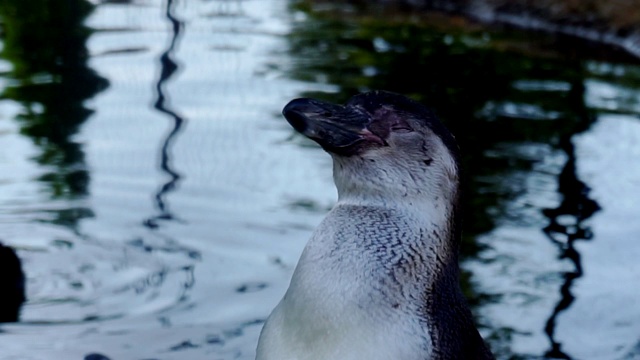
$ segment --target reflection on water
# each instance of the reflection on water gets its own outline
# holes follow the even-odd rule
[[[160,112],[169,116],[173,122],[173,127],[162,143],[160,156],[161,162],[160,168],[169,178],[167,182],[163,184],[155,196],[156,206],[160,214],[144,221],[144,225],[152,229],[158,227],[157,220],[171,220],[175,218],[171,213],[166,202],[166,196],[176,188],[181,176],[173,169],[170,152],[172,143],[176,138],[180,131],[183,125],[184,119],[168,106],[166,105],[167,99],[164,88],[166,83],[174,74],[178,68],[178,64],[172,59],[172,54],[175,50],[179,39],[182,23],[173,16],[174,6],[174,0],[166,0],[166,17],[171,24],[172,34],[168,49],[161,54],[160,61],[160,75],[156,86],[157,98],[153,106]]]
[[[11,149],[11,156],[0,155],[0,166],[9,165],[0,175],[0,218],[4,242],[18,249],[28,280],[29,301],[22,307],[22,323],[2,325],[0,342],[4,354],[37,359],[126,358],[251,359],[261,324],[285,290],[305,240],[335,199],[329,159],[318,147],[296,134],[280,116],[281,107],[294,96],[313,96],[341,103],[356,92],[379,88],[404,93],[432,107],[456,135],[462,149],[465,173],[464,288],[485,334],[499,358],[590,358],[581,354],[600,351],[593,359],[632,358],[638,353],[636,310],[623,305],[640,296],[608,279],[602,272],[619,260],[622,268],[636,269],[633,261],[598,255],[599,250],[615,248],[617,238],[634,238],[633,228],[603,226],[599,219],[634,218],[638,207],[610,194],[612,180],[595,182],[608,164],[597,163],[602,136],[621,136],[632,160],[640,105],[640,68],[623,58],[605,58],[567,40],[482,28],[459,19],[420,14],[403,14],[389,9],[336,7],[281,0],[205,1],[104,1],[95,6],[80,0],[63,1],[52,7],[47,1],[0,1],[3,32],[1,87],[0,141]],[[619,317],[590,310],[621,304]],[[612,335],[606,344],[592,338],[595,330]],[[631,244],[624,254],[634,254]]]
[[[558,149],[557,138],[570,135],[575,122],[580,120],[577,112],[585,106],[567,100],[571,97],[580,98],[583,76],[581,62],[558,53],[536,55],[536,48],[522,52],[497,49],[494,43],[507,42],[504,47],[519,45],[507,43],[510,39],[489,41],[492,36],[500,36],[482,31],[468,33],[460,28],[440,28],[422,25],[434,21],[446,21],[438,18],[418,22],[399,19],[395,21],[382,21],[374,15],[354,22],[349,19],[342,21],[326,16],[310,24],[303,22],[291,33],[292,51],[300,62],[293,68],[293,76],[300,79],[320,78],[327,83],[340,85],[337,93],[310,93],[305,95],[331,98],[339,102],[357,91],[382,88],[409,95],[434,108],[456,135],[465,156],[464,167],[472,176],[467,183],[467,198],[475,203],[465,215],[468,235],[465,249],[468,256],[472,254],[473,236],[493,229],[498,218],[488,210],[504,213],[506,204],[519,193],[513,178],[520,172],[530,170],[538,158],[519,154],[515,149],[524,145],[554,141],[554,148]],[[512,84],[525,79],[530,82],[553,80],[567,85],[570,91],[519,90]],[[477,154],[492,153],[489,159],[478,161]],[[323,49],[322,56],[314,55],[315,49]],[[548,116],[549,111],[559,115]],[[503,184],[494,184],[504,178]]]
[[[545,326],[545,331],[550,341],[550,349],[545,353],[545,357],[560,359],[572,359],[569,355],[562,351],[561,344],[555,337],[556,320],[561,313],[570,307],[574,299],[572,288],[575,281],[582,276],[583,272],[580,255],[575,246],[575,240],[590,240],[592,236],[590,227],[584,223],[599,209],[599,205],[589,197],[590,188],[576,175],[576,161],[575,148],[571,141],[571,137],[566,134],[559,139],[559,145],[569,158],[558,176],[558,191],[563,197],[557,208],[542,209],[543,214],[549,218],[549,224],[542,229],[548,237],[558,248],[560,252],[559,258],[570,260],[575,268],[562,274],[563,282],[560,288],[561,296]],[[577,118],[573,134],[586,131],[594,119],[584,102],[584,86],[574,86],[579,90],[567,99],[573,102]]]
[[[326,15],[310,23],[304,22],[290,34],[294,58],[301,60],[293,69],[293,76],[300,79],[321,78],[329,84],[341,84],[335,93],[310,93],[305,95],[331,98],[338,102],[358,91],[383,88],[410,95],[433,108],[456,135],[465,156],[464,165],[469,178],[466,184],[467,199],[472,203],[467,206],[465,255],[470,256],[474,253],[473,238],[496,227],[501,218],[510,216],[509,204],[523,189],[519,188],[517,177],[532,170],[542,153],[534,148],[549,145],[552,152],[563,151],[558,140],[586,129],[594,116],[585,116],[583,66],[579,60],[568,58],[559,53],[536,54],[543,49],[532,48],[525,51],[504,51],[494,43],[513,41],[509,39],[489,41],[492,36],[501,36],[483,31],[468,33],[459,28],[438,28],[407,20],[382,21],[373,16],[361,18],[355,22],[348,20],[340,21]],[[549,80],[559,83],[559,88],[544,89]],[[311,56],[317,48],[325,49],[321,56]],[[524,80],[530,85],[523,88],[513,85]],[[488,159],[478,160],[485,154],[489,154]]]
[[[11,79],[10,85],[2,91],[1,98],[22,104],[22,109],[16,118],[20,121],[21,132],[30,137],[42,151],[35,158],[45,172],[39,178],[44,182],[52,199],[80,199],[88,194],[89,174],[85,162],[82,146],[71,138],[92,113],[83,103],[106,87],[108,82],[87,66],[88,53],[84,43],[92,32],[82,24],[94,7],[85,0],[64,1],[56,6],[50,6],[50,2],[45,0],[29,1],[0,1],[0,15],[3,25],[3,48],[0,56],[12,63],[12,68],[5,76]],[[80,219],[93,216],[92,209],[79,204],[75,207],[62,209],[50,209],[50,215],[40,220],[49,221],[74,228]]]

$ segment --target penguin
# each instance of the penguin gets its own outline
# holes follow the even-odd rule
[[[458,256],[461,232],[460,188],[460,152],[453,135],[425,106],[402,95],[384,91],[371,91],[354,96],[342,105],[306,98],[292,100],[283,108],[283,115],[294,129],[317,143],[332,156],[334,180],[339,199],[313,233],[302,253],[286,293],[265,322],[258,341],[256,360],[405,360],[494,359],[479,333],[460,287]]]

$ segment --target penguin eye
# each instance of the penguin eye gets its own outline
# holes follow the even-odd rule
[[[396,114],[393,114],[395,115],[390,117],[390,124],[389,128],[391,132],[400,133],[406,133],[413,132],[413,130],[408,121],[403,117]]]
[[[413,132],[414,130],[405,124],[396,124],[391,127],[391,131],[393,132],[400,133],[406,133]]]

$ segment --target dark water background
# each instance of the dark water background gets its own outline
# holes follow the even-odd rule
[[[80,359],[94,351],[118,359],[251,359],[262,322],[282,295],[308,236],[335,200],[329,157],[313,144],[294,133],[278,113],[289,99],[305,95],[341,102],[361,90],[384,89],[404,93],[432,107],[456,135],[464,155],[466,203],[463,283],[483,333],[500,359],[640,359],[640,87],[640,61],[616,52],[569,39],[475,25],[459,18],[397,12],[392,9],[362,9],[271,0],[147,1],[20,1],[0,0],[2,31],[0,75],[0,241],[17,249],[27,280],[27,298],[18,323],[0,325],[0,359]]]

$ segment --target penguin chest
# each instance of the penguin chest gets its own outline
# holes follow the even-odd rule
[[[306,304],[294,304],[285,298],[274,310],[263,328],[257,350],[257,360],[359,360],[363,359],[378,360],[423,360],[431,358],[431,342],[427,330],[412,318],[401,316],[394,317],[377,309],[342,304],[333,306],[329,302],[317,306],[312,299]]]
[[[418,233],[403,225],[407,217],[397,215],[393,212],[381,214],[377,212],[340,207],[333,210],[318,228],[304,250],[285,296],[271,314],[262,330],[257,351],[257,360],[427,360],[433,357],[432,340],[425,320],[418,310],[418,304],[422,290],[420,285],[405,286],[409,279],[408,272],[401,266],[396,269],[388,264],[392,262],[403,263],[399,255],[404,253],[404,244],[419,239]]]

